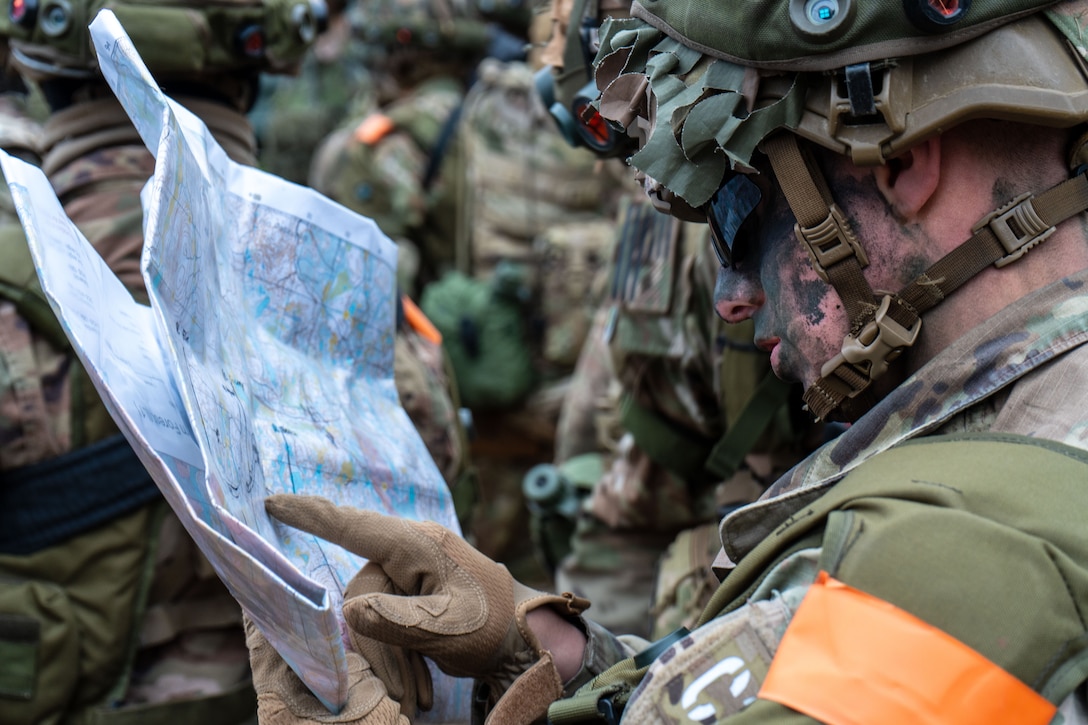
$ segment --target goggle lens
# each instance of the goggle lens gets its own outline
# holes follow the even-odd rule
[[[741,227],[756,209],[762,199],[762,194],[758,185],[743,174],[737,174],[727,181],[711,198],[705,207],[712,245],[719,262],[723,267],[734,267],[750,253],[750,245],[749,235],[740,233]]]

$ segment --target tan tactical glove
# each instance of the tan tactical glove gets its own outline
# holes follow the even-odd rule
[[[409,725],[410,721],[400,713],[400,706],[387,695],[385,687],[361,656],[353,652],[348,652],[349,676],[349,690],[347,702],[339,713],[331,713],[308,689],[248,617],[245,617],[246,642],[249,649],[254,686],[257,694],[257,712],[259,725],[309,725],[315,723],[353,723],[357,725]]]
[[[516,700],[517,712],[491,714],[500,722],[531,722],[545,715],[548,704],[562,695],[562,684],[549,652],[543,649],[525,621],[528,611],[548,605],[567,618],[577,616],[589,606],[588,601],[568,593],[560,595],[542,593],[517,583],[503,565],[493,562],[453,532],[433,522],[417,522],[347,507],[338,507],[321,497],[280,494],[266,498],[266,510],[282,522],[326,539],[370,560],[347,588],[344,606],[345,620],[357,634],[417,652],[433,660],[446,674],[476,678],[487,686],[492,703],[517,680],[518,698],[507,698],[506,703]]]

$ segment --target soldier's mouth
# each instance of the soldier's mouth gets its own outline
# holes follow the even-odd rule
[[[755,340],[756,347],[766,352],[773,352],[774,348],[778,346],[781,338],[773,337],[771,338],[759,338]]]
[[[755,345],[761,350],[770,353],[770,363],[772,371],[781,378],[779,348],[781,340],[776,337],[771,338],[756,338]]]

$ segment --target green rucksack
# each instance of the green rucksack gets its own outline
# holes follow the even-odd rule
[[[454,371],[462,403],[471,409],[510,407],[521,401],[534,387],[536,380],[526,321],[527,309],[532,296],[525,269],[517,265],[501,263],[489,280],[472,279],[458,272],[450,272],[424,290],[420,308],[440,331]]]

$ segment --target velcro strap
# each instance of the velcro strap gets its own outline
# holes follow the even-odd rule
[[[1045,725],[1052,720],[1057,708],[1014,676],[953,637],[889,603],[843,584],[822,571],[802,602],[781,641],[758,697],[777,702],[827,725],[851,725],[862,721],[887,725]]]
[[[857,371],[850,364],[842,364],[829,374],[813,383],[803,394],[803,402],[818,420],[832,420],[831,414],[842,406],[849,398],[861,395],[871,395],[869,388],[871,382],[867,376]]]
[[[550,652],[545,650],[538,661],[515,680],[510,687],[498,701],[485,720],[486,725],[528,725],[541,719],[547,714],[549,706],[563,695],[563,686]]]

